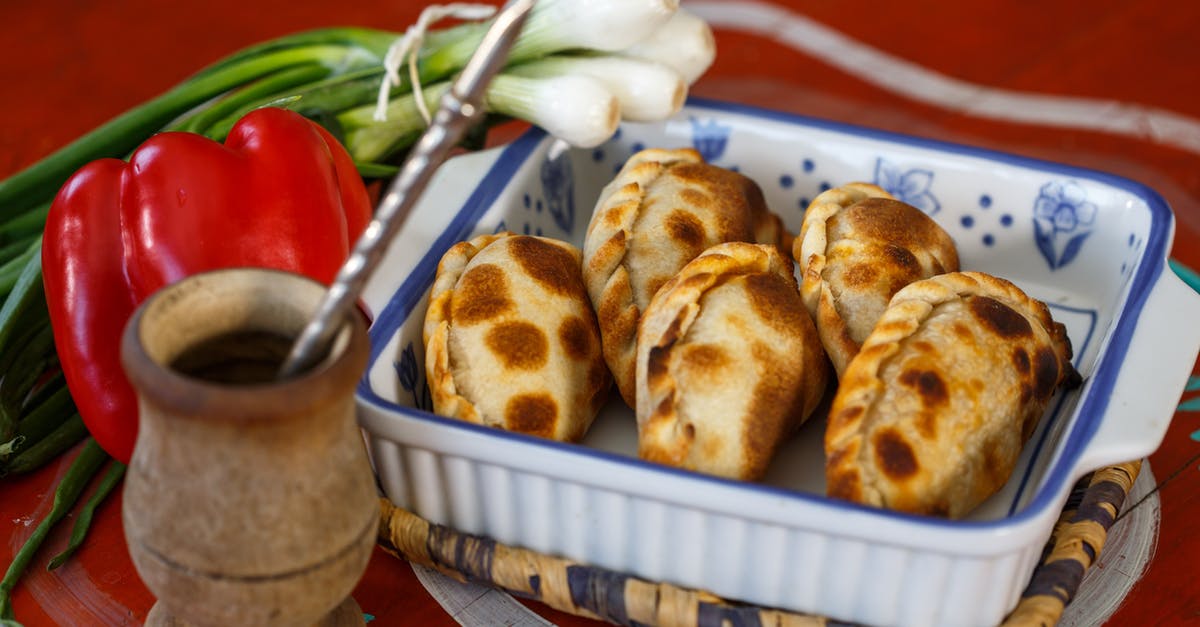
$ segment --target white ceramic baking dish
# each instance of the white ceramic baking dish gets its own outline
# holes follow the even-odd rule
[[[626,124],[612,141],[595,150],[567,150],[535,128],[504,147],[447,161],[367,289],[365,301],[375,313],[369,369],[358,390],[360,415],[377,473],[389,499],[433,522],[508,543],[653,580],[703,589],[729,599],[878,625],[995,625],[1018,601],[1074,481],[1095,468],[1148,455],[1158,447],[1200,346],[1200,299],[1168,270],[1165,261],[1173,235],[1173,213],[1156,193],[1134,182],[1072,167],[718,102],[694,101],[665,124]],[[760,184],[772,209],[796,232],[809,199],[824,189],[857,179],[874,182],[930,214],[957,240],[963,267],[1009,278],[1048,306],[1068,328],[1084,386],[1054,399],[1006,487],[965,520],[952,521],[896,514],[831,500],[823,496],[822,419],[814,419],[780,452],[763,485],[733,482],[638,461],[634,416],[615,394],[581,445],[567,445],[450,420],[430,414],[420,329],[437,263],[446,248],[471,236],[503,229],[560,238],[580,246],[597,194],[629,155],[643,147],[694,146],[712,163],[742,171]]]

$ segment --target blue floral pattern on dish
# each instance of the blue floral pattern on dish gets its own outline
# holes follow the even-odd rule
[[[1035,241],[1039,250],[1053,271],[1067,265],[1076,258],[1088,236],[1092,233],[1097,210],[1096,205],[1088,201],[1084,189],[1073,181],[1059,182],[1053,181],[1043,185],[1034,204]]]
[[[702,121],[693,116],[689,118],[692,129],[692,145],[701,155],[705,162],[713,163],[724,155],[729,137],[732,131],[731,126],[721,124],[714,120]]]
[[[932,216],[940,211],[941,205],[931,191],[934,175],[931,170],[919,169],[902,170],[898,165],[878,157],[875,168],[874,183],[888,192],[896,198],[915,207]]]
[[[392,363],[397,374],[401,387],[411,395],[414,407],[428,411],[432,411],[432,401],[428,386],[421,381],[420,370],[417,361],[413,342],[409,342],[401,354],[400,360]]]
[[[543,193],[549,213],[558,227],[565,233],[569,234],[574,226],[575,217],[574,188],[574,180],[570,158],[567,152],[563,151],[554,158],[547,158],[542,164],[540,171],[540,178],[543,188]]]

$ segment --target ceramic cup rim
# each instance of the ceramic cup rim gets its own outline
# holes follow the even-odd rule
[[[294,286],[311,292],[297,298],[312,298],[314,305],[327,287],[309,277],[283,270],[253,267],[234,267],[196,273],[160,289],[138,306],[123,330],[120,351],[121,363],[130,382],[144,401],[180,407],[196,406],[196,412],[181,412],[181,416],[193,414],[211,419],[216,404],[239,409],[226,415],[242,419],[280,415],[280,410],[287,407],[307,408],[327,397],[331,385],[339,390],[352,391],[365,369],[369,349],[365,321],[362,315],[350,315],[336,335],[331,354],[313,367],[285,380],[258,383],[224,384],[182,374],[151,355],[143,341],[144,323],[171,299],[178,297],[201,282],[218,283],[228,275],[257,275],[261,280]],[[191,340],[197,343],[211,336],[198,335]],[[288,332],[293,337],[300,332],[297,328]]]

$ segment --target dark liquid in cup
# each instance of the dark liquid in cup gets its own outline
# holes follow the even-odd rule
[[[279,369],[291,348],[293,340],[288,337],[268,331],[239,331],[210,338],[188,349],[173,361],[170,366],[175,371],[191,377],[215,383],[230,384],[247,384],[266,383],[276,380]]]

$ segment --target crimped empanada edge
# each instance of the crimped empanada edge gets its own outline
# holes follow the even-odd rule
[[[747,274],[772,272],[770,245],[738,242],[715,245],[684,266],[679,273],[660,288],[639,324],[638,337],[638,353],[635,366],[637,391],[636,412],[639,434],[639,456],[654,461],[678,463],[687,457],[687,450],[671,450],[671,439],[660,436],[664,431],[676,428],[680,419],[677,403],[678,394],[677,383],[665,360],[670,349],[687,334],[699,311],[698,303],[705,293],[730,278]],[[690,448],[691,440],[680,444]],[[780,255],[779,261],[791,261]]]
[[[831,486],[838,480],[838,468],[851,463],[844,454],[853,448],[857,462],[853,465],[857,475],[859,495],[862,502],[878,506],[884,506],[882,497],[874,487],[878,479],[875,464],[863,462],[862,435],[871,428],[863,425],[874,416],[874,407],[885,386],[878,374],[899,350],[901,345],[939,305],[969,296],[1001,297],[1008,305],[1018,305],[1024,313],[1033,313],[1051,341],[1064,369],[1061,381],[1076,375],[1070,360],[1071,347],[1062,325],[1055,322],[1044,303],[1031,297],[1010,281],[984,273],[965,271],[934,276],[910,285],[897,292],[875,328],[854,360],[853,369],[840,384],[849,399],[839,404],[830,416],[825,439],[827,466],[827,480]]]
[[[425,363],[426,375],[435,413],[480,424],[483,420],[473,402],[459,394],[454,380],[449,347],[450,303],[456,286],[470,261],[481,251],[494,242],[515,235],[507,230],[498,233],[480,235],[467,241],[458,243],[448,249],[439,262],[423,327],[423,336],[426,343],[425,352]]]
[[[828,221],[840,212],[860,201],[874,197],[893,199],[892,195],[874,183],[852,182],[823,192],[814,198],[805,212],[799,235],[793,242],[792,257],[801,270],[800,294],[817,328],[818,336],[839,378],[860,348],[850,336],[848,327],[837,305],[837,300],[824,276],[828,246]]]
[[[585,287],[601,328],[601,352],[616,382],[618,390],[629,405],[634,405],[634,369],[620,367],[636,358],[637,322],[642,314],[634,301],[629,270],[625,266],[633,225],[640,213],[643,198],[650,186],[674,163],[685,162],[704,163],[701,155],[692,148],[676,149],[647,149],[635,154],[601,193],[589,222],[582,252],[582,270]],[[603,331],[611,325],[621,328],[631,327],[633,332],[615,337]],[[611,221],[607,216],[616,211],[621,220]]]

